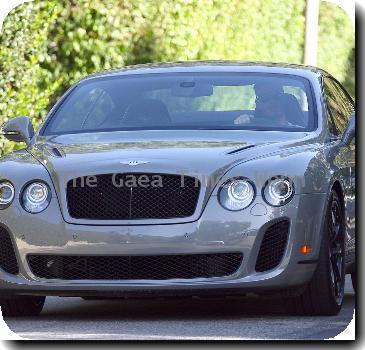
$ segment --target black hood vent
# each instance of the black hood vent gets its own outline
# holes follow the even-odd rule
[[[230,155],[242,152],[242,151],[255,147],[255,145],[248,145],[246,146],[240,147],[233,150],[227,153],[229,155]]]

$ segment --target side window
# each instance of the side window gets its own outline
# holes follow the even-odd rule
[[[345,130],[348,124],[349,119],[354,111],[354,108],[350,100],[346,94],[336,81],[326,77],[324,79],[324,91],[328,109],[330,114],[328,118],[330,132],[336,135],[342,134]]]

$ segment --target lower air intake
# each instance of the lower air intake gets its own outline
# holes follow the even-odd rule
[[[289,232],[289,227],[290,225],[289,220],[281,220],[271,225],[266,231],[263,238],[257,259],[255,268],[257,272],[262,272],[267,271],[273,269],[279,265],[283,257],[286,248]]]
[[[15,252],[12,241],[8,232],[4,227],[0,227],[0,268],[7,272],[7,273],[15,275],[19,273],[19,269]]]
[[[223,253],[221,254],[174,255],[156,256],[62,256],[40,255],[32,255],[28,256],[28,262],[33,274],[38,277],[48,279],[79,280],[136,280],[140,279],[151,280],[206,278],[228,276],[236,272],[242,263],[243,257],[242,253]]]

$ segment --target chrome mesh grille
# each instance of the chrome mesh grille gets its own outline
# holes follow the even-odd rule
[[[105,174],[96,176],[95,186],[85,186],[85,178],[79,178],[69,181],[67,185],[67,196],[68,208],[70,216],[77,219],[104,220],[157,219],[180,218],[192,216],[195,212],[200,191],[200,182],[195,178],[186,176],[161,174],[142,174]],[[130,179],[133,177],[135,179],[133,184]],[[146,182],[151,185],[145,187]],[[122,186],[118,185],[126,184]]]

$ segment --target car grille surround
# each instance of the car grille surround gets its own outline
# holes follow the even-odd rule
[[[277,267],[281,262],[285,252],[288,240],[290,223],[288,219],[282,219],[270,225],[266,230],[263,237],[258,255],[256,262],[255,269],[258,272],[265,272],[273,269]]]
[[[130,256],[71,256],[49,255],[27,255],[28,263],[33,274],[37,277],[47,279],[76,280],[157,280],[180,279],[208,278],[229,276],[235,273],[241,265],[243,260],[243,253],[216,253],[214,254],[176,255]]]
[[[9,233],[5,228],[0,226],[0,268],[6,272],[13,275],[17,275],[19,272],[19,268],[14,247],[12,240]]]
[[[71,217],[77,219],[100,220],[127,220],[150,219],[160,219],[183,218],[192,216],[195,212],[200,192],[201,185],[199,180],[193,177],[177,175],[163,174],[130,173],[126,174],[108,174],[96,175],[96,186],[85,186],[85,178],[77,178],[69,181],[67,185],[67,198],[68,210]],[[139,180],[144,178],[143,186]],[[132,184],[131,178],[135,179]]]

